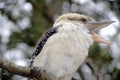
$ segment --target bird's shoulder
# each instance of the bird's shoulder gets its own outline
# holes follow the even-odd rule
[[[49,38],[56,33],[57,33],[57,27],[52,27],[54,28],[51,28],[45,31],[41,37],[38,41],[35,47],[35,50],[32,55],[31,60],[32,62],[30,63],[32,63],[35,57],[39,54],[40,54],[41,51],[48,39]]]

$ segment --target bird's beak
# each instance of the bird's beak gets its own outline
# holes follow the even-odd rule
[[[87,23],[86,25],[89,30],[90,31],[95,42],[103,43],[107,44],[111,44],[111,42],[104,39],[98,35],[93,31],[96,31],[97,30],[108,26],[114,22],[116,21],[110,21],[108,22],[95,22]]]

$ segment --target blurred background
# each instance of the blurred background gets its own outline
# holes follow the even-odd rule
[[[37,41],[45,30],[51,27],[55,19],[60,15],[67,13],[73,12],[80,13],[88,15],[92,17],[97,21],[117,21],[108,27],[98,31],[99,34],[106,39],[112,41],[112,45],[100,44],[96,43],[92,46],[91,47],[89,53],[89,57],[87,58],[85,63],[79,68],[78,73],[75,73],[74,77],[78,80],[120,80],[120,0],[0,0],[0,58],[4,58],[18,65],[25,66],[29,66],[31,56],[34,51],[34,47],[37,42]],[[0,68],[0,80],[27,80],[27,78],[15,75],[8,72]]]

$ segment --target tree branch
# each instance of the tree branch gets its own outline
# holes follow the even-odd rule
[[[31,74],[31,69],[27,67],[25,67],[19,66],[9,62],[9,61],[1,59],[0,60],[0,68],[2,68],[6,70],[11,73],[25,77],[29,78],[33,78],[33,76]]]
[[[92,71],[93,75],[95,75],[97,79],[98,80],[105,80],[102,78],[104,77],[100,75],[98,70],[96,69],[94,65],[90,64],[95,62],[89,62],[92,60],[88,59],[87,58],[86,63]]]
[[[53,80],[52,77],[48,76],[50,75],[46,73],[45,70],[42,70],[38,67],[32,67],[32,68],[20,66],[14,64],[6,60],[0,59],[0,68],[4,69],[11,73],[25,77],[30,78],[36,80]]]

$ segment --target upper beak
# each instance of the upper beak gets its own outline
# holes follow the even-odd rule
[[[106,40],[101,37],[94,32],[95,31],[97,30],[108,26],[114,22],[116,21],[109,21],[107,22],[95,22],[87,23],[86,25],[90,32],[92,32],[92,36],[95,42],[103,43],[107,44],[111,44],[112,42]]]

